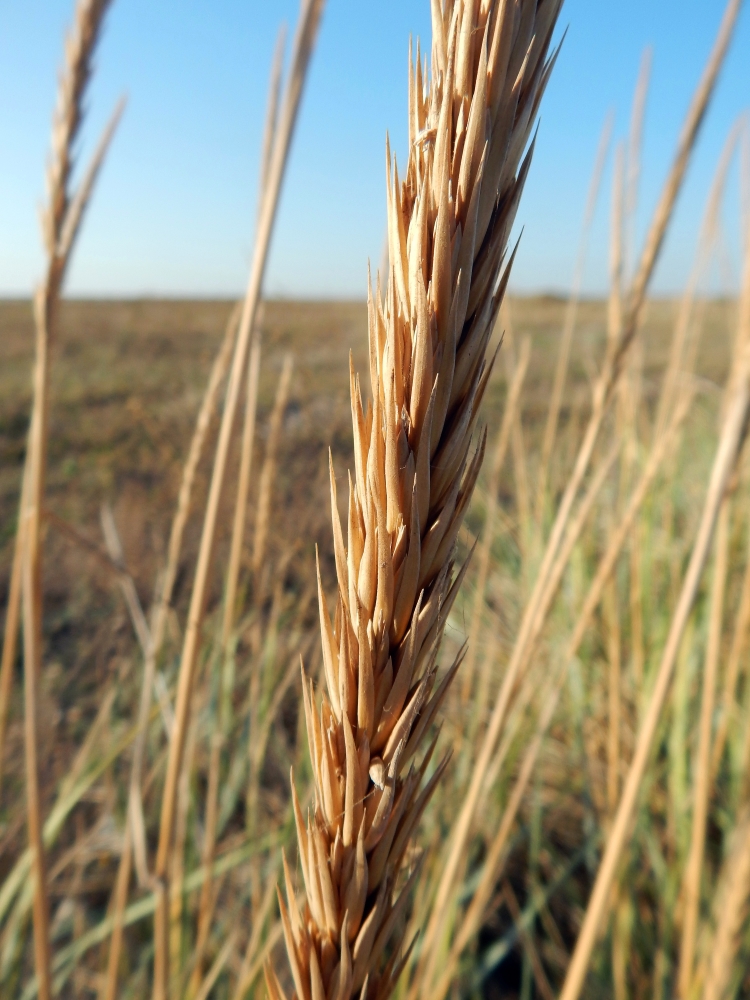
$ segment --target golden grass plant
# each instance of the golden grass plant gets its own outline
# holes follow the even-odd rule
[[[409,151],[403,182],[386,146],[389,273],[384,301],[378,290],[368,292],[371,403],[364,409],[359,378],[351,369],[351,395],[355,469],[348,481],[347,545],[339,515],[336,476],[331,462],[331,499],[338,593],[333,623],[319,574],[318,586],[326,688],[319,707],[313,687],[304,681],[305,715],[315,782],[315,806],[307,820],[295,803],[299,854],[307,902],[300,910],[289,871],[286,867],[287,905],[280,903],[288,955],[298,1000],[390,997],[408,954],[388,947],[421,865],[409,857],[410,837],[448,760],[444,757],[429,782],[423,782],[435,746],[428,733],[463,657],[462,650],[439,684],[436,653],[467,564],[454,573],[454,545],[484,457],[485,434],[471,448],[479,407],[493,366],[484,358],[510,273],[505,251],[532,156],[526,147],[555,57],[546,58],[559,11],[559,0],[521,2],[433,4],[432,72],[425,80],[419,52],[409,71]],[[270,967],[267,986],[274,999],[285,994]]]
[[[73,27],[68,40],[53,124],[51,156],[47,176],[47,199],[42,216],[42,229],[47,259],[45,273],[35,297],[36,348],[32,413],[22,494],[16,559],[20,568],[11,575],[15,583],[7,618],[2,673],[10,672],[17,630],[18,598],[23,609],[26,781],[29,840],[33,854],[35,966],[41,1000],[51,997],[48,906],[39,781],[38,738],[38,690],[41,661],[43,590],[42,526],[45,496],[50,350],[54,341],[59,297],[73,245],[98,172],[122,111],[121,104],[108,126],[78,191],[72,189],[73,148],[82,123],[84,98],[91,73],[93,57],[109,0],[81,0],[77,7]],[[0,684],[4,696],[0,716],[6,716],[9,681],[4,678]]]

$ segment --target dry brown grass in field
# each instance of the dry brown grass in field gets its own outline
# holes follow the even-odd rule
[[[291,136],[322,5],[305,0],[284,85],[282,33],[271,74],[255,259],[244,304],[214,303],[69,303],[56,307],[65,264],[119,115],[118,108],[76,193],[70,191],[70,157],[103,3],[81,3],[58,111],[49,202],[59,228],[37,314],[37,377],[28,448],[28,374],[36,331],[28,303],[0,304],[0,579],[8,597],[0,696],[0,990],[30,1000],[36,995],[260,1000],[264,964],[272,995],[296,989],[297,998],[468,996],[594,996],[741,996],[748,948],[746,856],[750,757],[748,465],[744,452],[750,288],[747,255],[742,300],[708,302],[700,292],[721,228],[722,196],[743,125],[733,128],[718,164],[692,273],[680,303],[646,301],[646,292],[738,12],[730,0],[640,257],[632,244],[650,56],[644,57],[627,144],[618,146],[612,212],[612,287],[609,303],[581,301],[575,293],[585,264],[586,225],[570,299],[509,300],[494,325],[504,286],[500,263],[524,173],[557,0],[431,4],[435,38],[431,75],[419,56],[410,71],[410,154],[402,182],[388,161],[389,275],[367,304],[260,303],[263,267]],[[27,630],[42,668],[28,674],[23,708],[15,648],[23,563],[45,550],[45,571]],[[28,796],[32,851],[25,825],[24,728],[29,759],[37,756],[38,793]],[[475,432],[482,396],[492,460],[480,471],[485,438]],[[494,329],[505,332],[500,366],[486,365]],[[366,410],[354,370],[369,370],[373,402]],[[460,686],[450,683],[465,651],[468,624],[473,645]],[[603,139],[586,216],[590,219],[607,144]],[[334,545],[324,523],[329,496],[333,498]],[[423,853],[408,844],[422,815]],[[274,886],[282,879],[289,895],[276,911]],[[354,448],[354,476],[340,475]],[[440,636],[450,668],[437,665]],[[288,793],[291,767],[302,797]],[[45,506],[28,506],[42,484]],[[284,938],[294,974],[283,971]],[[713,579],[702,579],[713,548]]]

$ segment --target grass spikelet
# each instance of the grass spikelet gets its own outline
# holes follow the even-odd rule
[[[320,719],[313,703],[305,703],[316,792],[315,809],[306,827],[297,810],[300,855],[308,896],[301,936],[295,937],[284,919],[289,957],[298,996],[388,998],[402,964],[390,945],[421,867],[413,865],[404,886],[401,871],[409,839],[437,781],[420,784],[433,749],[427,735],[465,651],[438,683],[437,651],[465,566],[454,576],[454,544],[484,456],[486,433],[472,445],[480,404],[492,365],[484,355],[504,293],[510,264],[502,265],[532,151],[522,161],[551,64],[546,58],[560,6],[560,0],[522,0],[515,26],[507,3],[431,5],[434,32],[432,78],[423,82],[420,71],[410,83],[410,149],[403,182],[387,143],[387,183],[389,274],[384,306],[369,293],[371,407],[363,408],[359,380],[352,369],[351,392],[355,447],[354,478],[349,482],[348,551],[338,511],[335,473],[330,465],[338,596],[334,627],[319,580],[320,609],[326,684]],[[279,990],[269,975],[269,991]]]

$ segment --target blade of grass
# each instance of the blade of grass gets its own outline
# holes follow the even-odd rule
[[[625,197],[624,212],[625,224],[623,230],[625,242],[625,268],[629,279],[634,255],[635,241],[635,228],[641,170],[641,160],[646,104],[650,82],[653,52],[651,47],[647,46],[643,52],[634,94],[628,142],[627,163],[627,179],[625,187]]]

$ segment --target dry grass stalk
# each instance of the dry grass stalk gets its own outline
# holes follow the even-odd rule
[[[731,40],[742,0],[729,0],[725,9],[716,40],[703,74],[692,100],[679,140],[675,158],[654,215],[637,271],[634,277],[625,321],[620,342],[610,362],[613,377],[617,372],[637,332],[645,302],[645,294],[669,224],[674,206],[686,172],[699,130],[703,121]]]
[[[747,642],[748,628],[750,624],[750,538],[746,557],[741,594],[725,674],[724,685],[721,701],[721,709],[712,751],[711,772],[711,784],[715,783],[721,763],[729,731],[729,727],[734,718],[736,710],[735,698],[741,663]]]
[[[24,535],[22,529],[26,521],[21,515],[16,534],[6,613],[2,655],[0,666],[0,799],[2,790],[5,735],[9,710],[17,642],[21,599],[21,578]],[[26,464],[21,488],[20,511],[24,511],[27,500],[28,468]]]
[[[535,509],[537,521],[541,521],[550,470],[550,464],[553,454],[566,379],[588,249],[589,236],[597,203],[601,180],[609,150],[614,122],[614,114],[610,111],[605,120],[600,137],[588,192],[579,246],[570,295],[567,302],[563,326],[543,438]]]
[[[653,54],[651,47],[647,46],[643,52],[632,106],[627,155],[627,176],[624,188],[624,224],[623,231],[625,258],[625,272],[630,278],[630,268],[634,258],[636,213],[638,200],[646,103],[649,89]]]
[[[238,582],[247,515],[247,507],[252,461],[260,363],[260,334],[256,332],[250,352],[239,474],[229,562],[227,569],[222,627],[221,648],[223,659],[231,656],[230,644],[233,631]],[[212,867],[216,843],[221,752],[224,741],[224,705],[225,701],[224,680],[227,669],[221,668],[217,715],[211,737],[210,757],[206,795],[203,860],[206,876],[202,886],[198,910],[198,926],[195,950],[195,963],[188,990],[190,997],[198,993],[203,972],[203,957],[209,934],[214,902],[213,893]]]
[[[163,793],[155,871],[158,886],[154,928],[154,1000],[164,1000],[168,995],[167,899],[166,884],[174,824],[177,787],[187,728],[195,668],[197,660],[218,516],[219,502],[223,488],[230,445],[247,358],[250,338],[258,306],[270,239],[290,144],[307,70],[312,53],[324,4],[323,0],[305,0],[300,16],[286,89],[280,113],[256,237],[253,261],[241,317],[215,456],[179,672],[173,737],[170,741],[165,784]]]
[[[684,364],[684,357],[694,313],[696,295],[717,237],[720,208],[725,189],[727,176],[742,130],[743,123],[741,119],[734,125],[727,138],[714,176],[704,212],[695,255],[686,285],[680,300],[680,304],[670,348],[670,354],[661,388],[654,425],[654,436],[658,437],[662,433],[678,389],[679,376]]]
[[[530,340],[526,337],[522,343],[519,361],[509,382],[509,387],[502,420],[493,454],[487,489],[487,502],[484,529],[477,559],[477,571],[471,620],[468,634],[475,637],[475,641],[470,644],[462,672],[461,700],[463,705],[467,704],[471,695],[479,644],[477,640],[480,632],[480,626],[490,565],[491,552],[495,537],[495,523],[497,515],[500,476],[507,452],[530,357]],[[480,684],[480,691],[484,689],[484,684]],[[485,664],[490,659],[485,656]]]
[[[108,954],[106,972],[99,993],[101,1000],[116,1000],[119,963],[122,948],[123,916],[127,902],[132,863],[135,858],[139,882],[143,888],[149,886],[151,879],[148,868],[141,788],[147,726],[151,708],[156,664],[164,640],[167,617],[181,553],[183,535],[191,505],[193,485],[220,388],[228,366],[239,319],[239,304],[230,314],[221,346],[214,361],[199,412],[184,468],[169,540],[166,565],[158,587],[152,615],[150,654],[145,659],[129,789],[128,807],[124,843],[113,893],[113,928]]]
[[[532,969],[537,991],[544,1000],[554,1000],[554,992],[546,975],[543,964],[536,947],[532,935],[522,922],[522,914],[517,898],[510,882],[506,880],[503,889],[503,894],[514,922],[519,930],[519,935]]]
[[[608,686],[607,737],[607,803],[608,815],[613,816],[616,809],[619,793],[620,762],[621,696],[621,634],[617,598],[616,581],[610,580],[605,591],[604,599],[607,634]]]
[[[222,623],[222,654],[227,655],[235,620],[239,574],[246,527],[248,500],[255,434],[261,349],[259,330],[256,332],[250,352],[247,381],[245,411],[241,448],[241,456],[229,559],[226,576],[224,613]]]
[[[195,712],[191,715],[178,787],[174,842],[170,858],[170,885],[180,886],[183,882],[185,873],[185,843],[187,832],[188,811],[190,803],[190,779],[192,770],[196,738],[196,718]],[[181,995],[183,984],[179,975],[183,969],[182,955],[183,949],[183,914],[184,894],[180,892],[172,892],[169,901],[169,948],[171,981],[170,986],[176,995]]]
[[[152,638],[133,579],[125,567],[124,554],[110,505],[106,504],[101,507],[100,515],[102,530],[109,555],[114,565],[118,567],[118,575],[120,587],[137,637],[145,659],[150,656],[152,645]]]
[[[723,501],[717,534],[715,563],[710,602],[709,630],[704,670],[699,730],[699,741],[694,784],[693,810],[690,849],[682,885],[684,910],[678,978],[678,992],[680,997],[687,998],[692,990],[706,832],[711,784],[712,731],[724,609],[724,595],[729,556],[729,520],[730,514],[729,495]],[[740,317],[735,348],[741,355],[750,344],[750,254],[745,263],[745,276],[740,304]],[[720,178],[725,173],[735,142],[736,126],[728,138],[718,173]],[[739,375],[735,371],[730,377],[728,391],[732,390]]]
[[[454,577],[453,546],[485,452],[484,433],[472,453],[471,440],[490,369],[484,355],[510,272],[501,270],[509,234],[530,161],[530,152],[522,159],[552,64],[546,57],[560,5],[557,0],[448,5],[445,18],[434,4],[432,80],[423,79],[421,61],[410,72],[409,156],[403,185],[387,151],[390,274],[386,297],[369,292],[371,406],[364,412],[358,376],[351,375],[356,474],[349,481],[348,548],[339,519],[336,481],[331,464],[331,490],[338,593],[333,625],[321,581],[320,606],[326,686],[320,710],[305,678],[304,701],[316,793],[314,814],[305,821],[295,797],[300,859],[308,902],[300,913],[287,870],[287,906],[279,897],[288,954],[298,1000],[359,996],[381,1000],[391,996],[404,959],[388,946],[407,906],[420,863],[401,879],[411,835],[448,759],[442,761],[425,787],[421,787],[435,746],[426,736],[464,654],[463,650],[439,683],[436,651],[466,566]],[[266,978],[272,998],[282,996],[282,987],[270,968]],[[421,747],[425,750],[420,763],[410,763]]]
[[[283,418],[287,404],[294,362],[293,354],[285,355],[270,421],[266,452],[259,480],[254,536],[252,567],[254,578],[258,581],[266,552],[271,514],[272,489],[276,471],[277,454],[281,434]]]
[[[710,599],[709,627],[703,674],[698,747],[695,772],[690,850],[683,880],[683,920],[678,977],[678,996],[688,998],[691,992],[699,916],[704,853],[711,786],[710,762],[716,685],[719,663],[724,605],[724,597],[729,557],[729,526],[730,507],[728,495],[722,504],[716,535],[714,565]]]
[[[618,342],[609,348],[602,373],[595,387],[592,412],[550,534],[534,587],[527,603],[499,696],[494,706],[472,774],[472,778],[450,835],[448,851],[423,947],[428,949],[433,945],[438,926],[447,910],[447,906],[467,844],[486,775],[526,658],[526,651],[531,628],[546,588],[549,574],[560,546],[575,499],[590,462],[611,394],[618,381],[622,363],[638,329],[647,290],[692,151],[730,41],[741,0],[729,0],[717,38],[686,118],[675,158],[654,215],[630,295]]]
[[[238,975],[236,988],[232,1000],[243,1000],[256,977],[260,971],[269,951],[282,936],[282,928],[280,922],[276,922],[275,929],[276,936],[274,940],[274,930],[270,933],[265,943],[265,949],[261,947],[261,941],[263,929],[276,898],[276,880],[271,876],[267,882],[261,905],[253,912],[253,925]]]
[[[283,59],[286,45],[287,29],[286,24],[282,24],[277,37],[277,41],[272,64],[267,109],[263,135],[258,210],[260,215],[267,188],[277,130],[283,78]]]
[[[24,710],[27,777],[26,781],[29,839],[33,854],[35,888],[33,908],[35,963],[40,999],[47,1000],[51,994],[49,924],[37,749],[38,686],[42,655],[42,547],[41,528],[45,489],[48,418],[49,353],[55,330],[58,301],[71,247],[82,215],[82,207],[75,208],[71,229],[65,233],[71,214],[72,151],[83,118],[83,99],[91,73],[93,55],[109,0],[81,0],[76,10],[73,28],[67,40],[65,66],[60,81],[57,105],[53,121],[52,154],[47,176],[48,200],[41,220],[47,256],[45,275],[35,297],[34,308],[36,339],[32,413],[27,454],[28,491],[22,516],[23,558],[21,585],[24,628]]]
[[[608,667],[607,758],[607,815],[611,818],[616,808],[619,791],[620,762],[621,690],[621,633],[616,579],[610,579],[605,587],[604,602]],[[624,181],[624,146],[620,144],[616,152],[612,197],[610,251],[610,287],[607,336],[608,344],[615,344],[620,336],[622,320],[623,234],[625,226]],[[642,632],[639,602],[633,600],[635,588],[633,581],[640,573],[640,565],[631,568],[631,607],[633,611],[632,647],[634,661],[642,661]],[[624,451],[621,469],[620,490],[626,482],[625,467],[628,463],[629,439]],[[622,434],[621,420],[624,406],[620,405],[615,434]],[[626,382],[620,383],[620,403],[624,402]],[[631,538],[631,554],[636,550]]]
[[[611,887],[623,852],[654,737],[670,685],[675,662],[697,592],[712,542],[716,523],[746,430],[750,396],[750,253],[745,258],[739,323],[732,369],[727,390],[724,419],[711,473],[699,527],[650,698],[637,739],[634,754],[573,956],[570,962],[560,1000],[579,1000],[594,944],[608,905]]]
[[[228,962],[235,946],[239,931],[235,929],[228,936],[226,941],[216,957],[210,969],[205,978],[202,982],[195,996],[195,1000],[207,1000],[219,976]]]
[[[707,972],[702,992],[702,1000],[727,1000],[732,995],[730,988],[736,968],[736,960],[742,940],[742,930],[746,923],[750,896],[750,812],[746,809],[738,819],[732,837],[732,842],[722,869],[717,895],[716,928],[711,944]]]

